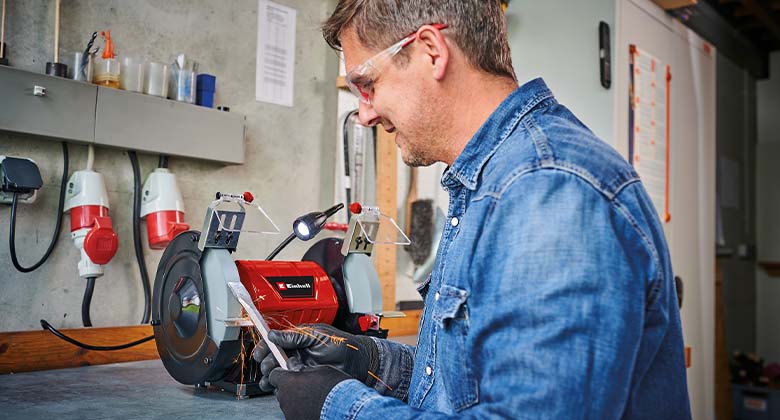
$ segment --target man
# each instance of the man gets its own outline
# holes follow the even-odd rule
[[[324,326],[315,326],[316,333],[274,332],[270,339],[292,352],[294,371],[278,370],[263,346],[256,356],[263,359],[264,387],[276,386],[279,403],[288,418],[375,418],[389,419],[462,417],[477,418],[639,418],[670,419],[690,417],[680,320],[668,249],[654,208],[633,169],[556,100],[540,78],[518,87],[511,61],[504,18],[498,0],[341,0],[322,30],[328,44],[343,49],[349,86],[360,99],[360,122],[394,132],[404,161],[410,166],[425,166],[441,160],[449,165],[440,182],[450,195],[450,206],[433,273],[419,291],[426,300],[416,348],[384,340],[352,336]]]

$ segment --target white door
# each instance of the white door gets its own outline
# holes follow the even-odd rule
[[[617,14],[618,36],[613,54],[617,58],[614,66],[617,92],[615,99],[615,132],[616,146],[625,156],[627,152],[628,114],[628,73],[629,45],[634,44],[671,66],[670,207],[671,221],[665,224],[665,230],[670,247],[674,272],[683,279],[685,288],[682,318],[685,345],[691,347],[691,366],[688,370],[688,383],[692,409],[694,419],[714,419],[714,314],[715,180],[716,52],[701,39],[648,0],[617,0]]]

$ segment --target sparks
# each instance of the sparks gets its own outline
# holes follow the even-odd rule
[[[370,371],[366,372],[372,377],[389,389],[391,391],[393,391],[393,388],[391,387],[383,381],[376,375],[372,372]]]

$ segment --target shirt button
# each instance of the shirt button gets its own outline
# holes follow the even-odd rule
[[[428,376],[432,375],[433,370],[430,366],[426,366],[425,371],[426,375]]]
[[[436,302],[437,301],[438,301],[440,297],[440,293],[438,292],[436,292],[434,296]]]
[[[451,220],[451,224],[453,227],[457,227],[459,223],[459,219],[457,217],[453,217]]]

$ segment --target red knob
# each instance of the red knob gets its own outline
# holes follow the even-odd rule
[[[243,199],[248,203],[249,203],[253,202],[254,198],[252,194],[248,191],[243,193]]]
[[[354,214],[358,214],[362,213],[362,205],[358,202],[354,202],[350,204],[349,208],[350,212]]]

